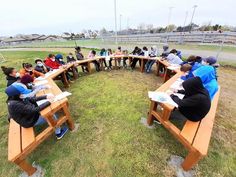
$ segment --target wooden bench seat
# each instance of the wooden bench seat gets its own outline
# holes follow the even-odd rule
[[[169,117],[174,107],[169,105],[164,104],[160,104],[163,108],[162,112],[157,112],[157,107],[158,103],[151,100],[151,105],[148,117],[147,124],[152,125],[154,119],[158,119],[167,130],[179,141],[180,141],[189,152],[187,156],[182,164],[183,169],[187,171],[191,169],[195,165],[197,164],[200,159],[207,155],[208,150],[212,131],[216,112],[220,93],[220,87],[212,101],[210,110],[206,116],[202,120],[198,122],[194,122],[187,120],[181,130],[174,125],[169,119]],[[158,91],[164,91],[168,89],[171,84],[175,81],[178,74],[178,72],[174,77],[169,80],[158,89]]]
[[[8,160],[16,164],[24,171],[30,176],[31,175],[36,171],[36,168],[26,162],[26,156],[30,153],[44,140],[49,136],[52,134],[54,129],[51,127],[46,128],[43,132],[36,136],[35,135],[33,127],[31,128],[24,128],[22,127],[16,122],[12,119],[10,119],[9,129],[8,140]]]

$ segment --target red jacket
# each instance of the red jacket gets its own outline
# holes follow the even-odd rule
[[[49,58],[46,58],[44,62],[46,66],[47,66],[53,69],[57,69],[61,66],[57,61],[53,61]]]

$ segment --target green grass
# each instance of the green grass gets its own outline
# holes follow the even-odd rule
[[[41,144],[36,150],[32,152],[28,159],[31,162],[35,161],[46,170],[46,177],[58,176],[62,177],[77,176],[114,176],[118,177],[149,176],[173,176],[173,170],[167,164],[168,157],[173,154],[185,157],[187,153],[181,144],[176,141],[170,133],[160,126],[155,129],[148,129],[139,122],[141,117],[146,117],[149,107],[150,102],[147,95],[148,90],[154,90],[162,84],[161,78],[157,77],[153,74],[144,74],[137,71],[132,72],[124,70],[117,71],[94,73],[90,75],[82,75],[68,90],[73,94],[69,98],[70,111],[75,122],[80,124],[80,129],[74,133],[68,133],[62,140],[58,141],[52,136]],[[235,135],[236,129],[236,121],[234,117],[236,114],[236,101],[233,96],[236,86],[236,70],[225,68],[220,68],[219,73],[219,81],[221,84],[221,96],[209,150],[208,156],[199,162],[196,168],[196,176],[236,176],[236,139]],[[0,77],[1,86],[0,99],[0,106],[2,109],[0,115],[0,176],[8,177],[17,176],[21,172],[16,166],[7,161],[7,145],[8,125],[7,120],[6,97],[4,93],[5,83],[4,77],[1,72]],[[8,57],[8,61],[3,65],[13,66],[19,69],[22,61],[33,62],[34,58],[39,57],[44,58],[49,52],[41,52],[23,51],[21,52],[5,52],[4,55]]]

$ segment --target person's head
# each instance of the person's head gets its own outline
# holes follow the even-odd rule
[[[157,50],[157,46],[152,46],[151,49],[152,51],[156,51]]]
[[[203,91],[205,90],[205,89],[201,80],[199,77],[192,77],[194,78],[190,78],[183,82],[182,85],[185,91],[185,95],[187,96],[191,96],[199,93],[208,93]]]
[[[27,86],[27,88],[31,89],[33,84],[32,84],[34,80],[30,75],[27,74],[23,76],[20,81],[21,83]]]
[[[95,56],[96,55],[96,51],[94,49],[93,51],[92,49],[91,54]]]
[[[81,51],[81,47],[80,46],[76,46],[78,47],[75,47],[76,52],[80,52]]]
[[[4,66],[1,66],[1,68],[3,72],[6,76],[11,76],[17,78],[21,77],[20,76],[20,74],[19,71],[18,73],[16,69],[12,67],[8,67],[8,68]]]
[[[202,63],[202,57],[200,56],[196,56],[196,62],[201,63]]]
[[[32,72],[33,71],[33,67],[32,64],[28,63],[23,63],[22,65],[24,69],[28,72]]]
[[[180,69],[182,72],[187,72],[191,70],[192,69],[192,65],[185,63],[187,64],[182,65]]]
[[[61,54],[57,54],[55,57],[56,60],[62,61],[63,59],[63,55]]]
[[[137,46],[133,49],[136,51],[140,48]]]
[[[169,47],[168,44],[164,44],[163,46],[163,50],[166,51],[170,48]]]
[[[55,61],[55,55],[53,54],[49,54],[48,57],[49,58],[53,61]]]
[[[121,46],[118,46],[117,50],[118,49],[120,52],[121,50]]]
[[[43,61],[40,59],[36,59],[35,62],[36,65],[42,67],[43,65]]]
[[[203,61],[203,65],[213,65],[217,63],[217,59],[215,57],[211,56],[210,57],[204,58]]]
[[[144,51],[148,51],[148,49],[145,45],[143,48]]]
[[[69,58],[72,58],[74,56],[72,55],[74,54],[70,53],[68,54]]]
[[[178,51],[175,49],[173,49],[169,52],[176,55]]]
[[[187,59],[188,64],[189,63],[193,63],[196,62],[196,56],[194,55],[190,55]]]
[[[106,52],[105,48],[102,48],[100,52],[100,54],[104,54]]]
[[[123,50],[122,53],[126,55],[127,53],[128,55],[128,50]]]
[[[110,53],[108,54],[112,54],[112,50],[110,48],[106,50]]]

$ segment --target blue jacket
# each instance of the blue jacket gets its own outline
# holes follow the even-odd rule
[[[182,81],[183,80],[186,80],[190,78],[194,77],[193,72],[194,71],[203,65],[197,62],[196,62],[192,64],[192,68],[186,76],[181,76]]]
[[[212,100],[215,94],[218,90],[218,84],[216,78],[215,70],[214,67],[206,65],[207,66],[202,66],[197,69],[194,72],[193,70],[193,74],[196,78],[197,76],[201,79],[204,86],[208,91],[211,99]]]

